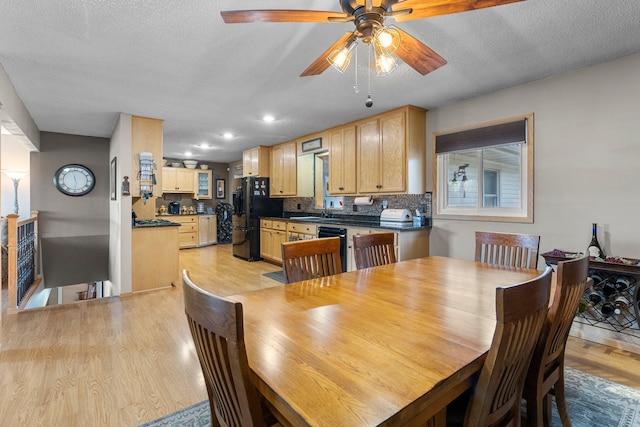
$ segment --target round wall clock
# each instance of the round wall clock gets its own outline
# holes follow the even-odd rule
[[[82,196],[88,194],[94,188],[95,182],[95,177],[91,170],[83,165],[75,164],[68,164],[58,169],[54,175],[53,182],[57,189],[64,194],[71,196]]]

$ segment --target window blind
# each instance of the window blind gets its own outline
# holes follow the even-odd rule
[[[451,133],[436,135],[436,154],[468,150],[500,145],[518,143],[526,143],[526,135],[527,123],[526,119],[522,119],[516,121],[476,128]]]

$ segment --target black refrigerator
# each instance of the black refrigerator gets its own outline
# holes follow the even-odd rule
[[[240,180],[233,196],[233,206],[234,210],[232,219],[233,225],[232,238],[233,256],[250,261],[260,261],[260,217],[282,217],[283,209],[283,198],[269,198],[269,178],[247,177]]]

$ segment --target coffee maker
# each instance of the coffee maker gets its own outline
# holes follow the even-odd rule
[[[168,213],[171,215],[176,215],[180,214],[180,202],[178,202],[174,201],[169,203]]]

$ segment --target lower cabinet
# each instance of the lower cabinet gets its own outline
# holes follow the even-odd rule
[[[215,244],[217,241],[217,219],[216,215],[198,215],[198,246],[203,246]]]
[[[317,238],[317,224],[310,224],[295,222],[287,222],[287,234],[286,239],[287,241],[306,240],[313,239]]]
[[[286,221],[270,220],[260,220],[260,256],[268,261],[282,265],[282,255],[281,244],[287,241],[287,225]]]
[[[173,222],[180,223],[181,225],[178,229],[178,240],[179,248],[190,248],[198,246],[198,215],[174,215],[176,216],[164,217],[162,219],[167,219]]]
[[[165,227],[145,227],[132,229],[132,292],[137,292],[169,287],[173,284],[180,283],[178,247],[178,227],[173,226]]]
[[[402,261],[429,256],[429,229],[419,229],[399,232],[395,232],[395,251],[397,260]],[[363,228],[347,227],[347,271],[352,271],[356,270],[354,250],[353,247],[353,235],[387,232],[392,231],[378,228]]]

